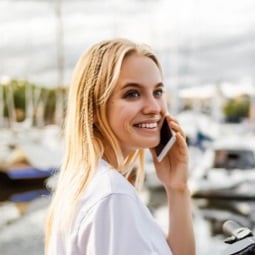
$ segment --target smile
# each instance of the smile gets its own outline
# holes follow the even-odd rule
[[[153,129],[157,127],[159,125],[155,122],[153,123],[141,123],[134,126],[136,126],[140,128],[142,128]]]

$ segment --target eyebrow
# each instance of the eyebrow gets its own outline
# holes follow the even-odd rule
[[[130,87],[134,88],[133,87],[137,88],[143,87],[145,87],[141,84],[133,82],[128,82],[130,83],[127,83],[120,89],[123,90]],[[161,82],[158,83],[154,86],[158,88],[159,87],[164,87],[164,84]]]

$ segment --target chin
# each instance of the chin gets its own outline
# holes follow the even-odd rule
[[[142,145],[141,148],[148,149],[156,147],[158,145],[159,141],[148,143],[148,141]]]

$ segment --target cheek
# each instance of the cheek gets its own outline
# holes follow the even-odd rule
[[[125,105],[126,106],[120,107],[119,106],[115,108],[113,106],[109,113],[109,123],[114,132],[119,134],[125,132],[130,128],[129,126],[131,125],[135,115],[134,107]]]
[[[111,114],[110,119],[111,117],[111,122],[115,124],[115,126],[124,126],[125,124],[125,123],[129,122],[133,115],[131,113],[130,109],[127,108],[129,107],[125,107],[123,108],[113,109],[111,113],[109,114]]]
[[[125,109],[124,108],[119,106],[118,104],[113,101],[114,102],[110,102],[107,108],[107,114],[109,122],[110,125],[113,130],[116,130],[121,125],[122,121],[123,111],[125,111]]]

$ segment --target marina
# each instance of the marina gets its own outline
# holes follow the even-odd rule
[[[170,1],[166,0],[154,1],[79,1],[50,0],[32,1],[1,0],[0,31],[3,36],[0,42],[0,236],[0,254],[9,255],[44,255],[44,222],[52,193],[55,187],[64,149],[62,131],[66,102],[66,93],[71,80],[74,65],[83,51],[96,41],[114,37],[125,37],[150,44],[157,52],[164,71],[167,101],[170,113],[175,116],[184,129],[189,147],[190,167],[190,186],[197,255],[219,254],[229,246],[223,242],[226,238],[221,227],[226,220],[233,220],[255,232],[255,82],[254,68],[255,50],[254,45],[255,0],[227,1]],[[139,195],[164,231],[168,229],[166,197],[163,189],[155,174],[151,157],[146,153],[145,162],[145,184]]]
[[[208,114],[204,114],[202,104],[198,109],[196,105],[191,105],[194,110],[186,111],[180,111],[177,116],[186,133],[190,160],[189,184],[191,190],[194,227],[197,245],[197,255],[207,255],[213,249],[217,255],[228,246],[224,242],[225,237],[222,230],[223,223],[228,220],[234,220],[254,231],[255,221],[254,189],[255,175],[254,168],[255,160],[253,142],[255,137],[253,120],[248,116],[243,121],[232,123],[214,116],[214,107],[207,108]],[[1,127],[0,132],[0,175],[1,179],[0,208],[0,254],[12,255],[25,254],[43,254],[44,236],[44,222],[51,196],[56,184],[58,171],[60,167],[64,148],[61,125],[54,123],[39,125],[33,124],[25,118],[22,122],[12,121],[10,127]],[[166,198],[160,182],[157,179],[151,158],[146,153],[145,162],[145,185],[140,195],[162,229],[166,231],[168,224]],[[15,108],[10,107],[10,112],[14,112]],[[45,123],[43,117],[39,123]]]
[[[44,178],[37,182],[22,182],[18,183],[8,182],[1,186],[0,207],[0,254],[13,255],[24,254],[37,255],[43,254],[44,234],[43,236],[44,221],[51,196],[51,190],[54,190],[56,183],[56,176],[57,170],[48,178]],[[217,255],[228,246],[224,242],[225,236],[223,235],[222,226],[225,221],[232,219],[253,230],[255,225],[255,205],[254,198],[241,197],[235,197],[233,192],[229,188],[226,196],[217,196],[212,191],[209,184],[203,185],[203,181],[198,181],[197,184],[200,189],[207,186],[207,194],[199,195],[193,194],[192,202],[194,226],[196,237],[198,255],[205,255],[209,254],[212,247]],[[32,162],[38,167],[46,169],[51,166],[57,168],[61,160],[61,151],[55,149],[55,154],[50,154],[51,150],[47,148],[44,153],[44,157],[40,157],[29,159],[31,156],[36,154],[35,148],[41,148],[38,141],[45,143],[45,139],[38,139],[38,137],[50,137],[49,141],[51,145],[61,144],[54,128],[53,137],[48,134],[52,132],[47,131],[48,136],[43,136],[43,130],[31,132],[31,139],[29,143],[33,144],[33,141],[37,141],[35,145],[27,148],[33,148],[33,152],[24,160],[26,153],[18,155],[14,154],[15,146],[9,151],[9,155],[17,155],[8,158],[14,160],[17,165],[19,159],[23,162]],[[167,210],[165,193],[160,183],[154,180],[150,184],[145,178],[145,185],[143,189],[140,193],[140,197],[149,208],[159,225],[166,231],[168,226],[167,217]],[[207,151],[201,151],[200,147],[189,146],[190,155],[193,159],[191,166],[193,170],[201,163],[208,164],[211,162],[207,159],[203,161],[203,157]],[[244,172],[243,181],[239,175],[238,180],[244,185],[248,186],[252,178],[246,174],[247,168]],[[152,163],[149,158],[146,158],[146,169],[153,173]],[[220,182],[222,179],[226,190],[230,182],[225,181],[221,178],[216,179],[219,186]],[[240,188],[246,196],[252,195],[251,190],[246,190],[240,186]],[[195,173],[191,171],[190,181],[196,180]],[[56,160],[53,166],[51,156],[53,155]],[[20,146],[22,139],[17,139],[15,140]],[[26,139],[26,143],[28,143],[29,137],[27,134]],[[251,183],[250,188],[254,189],[254,185]],[[22,134],[15,136],[22,138]],[[205,180],[210,181],[209,177]],[[41,159],[45,160],[40,163]]]
[[[197,249],[197,255],[208,255],[212,249],[219,255],[228,245],[224,243],[225,237],[222,228],[225,221],[233,220],[254,231],[255,225],[255,213],[254,190],[255,174],[254,170],[255,162],[253,138],[255,138],[252,122],[247,119],[242,123],[228,123],[207,117],[195,110],[188,112],[180,112],[179,119],[187,133],[187,138],[190,160],[189,173],[193,218]],[[34,126],[28,127],[19,122],[9,128],[0,128],[1,146],[0,171],[0,220],[0,254],[13,255],[23,254],[38,255],[43,254],[44,238],[44,222],[51,197],[51,192],[55,189],[58,171],[61,164],[64,148],[61,129],[59,125],[52,124],[41,127]],[[146,152],[145,163],[145,184],[140,196],[164,231],[168,228],[168,216],[165,192],[161,184],[157,179],[151,157]],[[187,124],[193,119],[194,120],[192,128]],[[212,128],[208,133],[208,125]]]
[[[51,196],[45,194],[41,194],[36,198],[27,202],[16,202],[10,201],[0,202],[0,214],[1,218],[0,225],[0,253],[8,255],[30,254],[31,255],[43,255],[43,249],[44,237],[43,235],[44,221]],[[243,202],[237,201],[225,202],[214,200],[203,200],[193,199],[194,227],[197,245],[197,255],[208,255],[213,247],[215,254],[219,254],[228,246],[223,242],[226,237],[222,234],[222,225],[226,220],[233,219],[250,228],[254,227],[254,214],[255,204],[253,201]],[[165,195],[162,189],[152,191],[144,190],[141,193],[141,199],[147,200],[147,204],[159,225],[166,231],[168,222],[166,221],[167,217],[167,210],[166,206]]]

